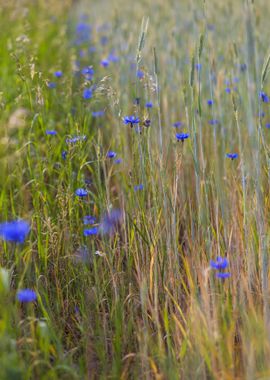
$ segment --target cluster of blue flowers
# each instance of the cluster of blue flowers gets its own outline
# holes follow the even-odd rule
[[[225,272],[225,268],[226,270],[229,264],[227,258],[223,258],[219,256],[218,256],[216,260],[217,261],[210,260],[210,267],[215,270],[216,270],[216,277],[221,279],[225,279],[230,277],[231,276],[230,272]]]

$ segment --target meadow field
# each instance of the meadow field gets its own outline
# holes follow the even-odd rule
[[[101,379],[124,380],[270,380],[270,291],[269,287],[270,181],[270,2],[266,0],[110,0],[0,0],[0,371],[0,380],[90,380]]]

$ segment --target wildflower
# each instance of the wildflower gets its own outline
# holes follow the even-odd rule
[[[210,100],[207,100],[207,104],[211,107],[213,105],[214,101],[212,99],[208,99]]]
[[[63,160],[66,160],[67,154],[68,154],[67,151],[62,151],[61,155]]]
[[[50,82],[47,84],[48,88],[52,89],[56,88],[56,83],[54,82]]]
[[[217,278],[224,279],[231,277],[231,273],[229,272],[217,272],[216,275]]]
[[[226,93],[230,94],[231,93],[231,89],[228,87],[226,87],[225,90]]]
[[[189,138],[189,134],[187,133],[177,133],[175,136],[177,140],[177,141],[181,141],[183,143],[185,139]]]
[[[143,184],[139,184],[139,185],[134,186],[134,191],[136,191],[143,190],[144,186]]]
[[[139,105],[140,103],[140,98],[138,97],[136,97],[134,101],[134,104]]]
[[[221,258],[223,257],[218,256],[216,260],[217,261],[210,260],[210,266],[212,269],[221,270],[226,269],[228,266],[228,260],[225,258]]]
[[[195,67],[198,72],[201,71],[202,68],[202,64],[198,63],[195,65]]]
[[[88,195],[88,191],[82,188],[78,188],[75,192],[75,194],[79,197],[84,197]]]
[[[270,128],[270,123],[267,123],[266,126],[266,128]]]
[[[150,127],[151,123],[151,120],[149,119],[145,119],[143,123],[144,126],[146,127]]]
[[[92,98],[93,94],[92,89],[90,88],[86,88],[85,90],[84,88],[83,94],[83,98],[87,100]]]
[[[138,124],[140,121],[139,117],[137,117],[133,115],[132,116],[128,116],[124,117],[123,122],[124,120],[124,124],[128,125],[129,123],[132,129],[134,124]]]
[[[144,78],[144,72],[142,70],[138,70],[136,74],[137,78],[142,79]]]
[[[90,215],[86,215],[85,217],[84,215],[83,221],[85,225],[90,224],[90,225],[95,224],[96,220],[96,217]]]
[[[90,80],[92,80],[94,75],[94,69],[91,67],[90,66],[83,68],[81,71],[82,75],[84,75],[85,79]]]
[[[102,67],[103,66],[105,68],[107,68],[109,65],[109,60],[107,59],[102,59],[100,63]]]
[[[60,71],[56,71],[54,74],[56,78],[61,78],[63,74],[62,71],[58,70]]]
[[[210,125],[218,125],[219,124],[219,120],[215,119],[210,119],[209,122]]]
[[[84,236],[88,236],[97,235],[99,231],[98,227],[92,227],[94,228],[86,229],[83,231],[84,235]]]
[[[236,159],[237,157],[238,159],[238,153],[227,153],[226,156],[232,160]]]
[[[55,135],[58,133],[54,130],[46,130],[46,135]]]
[[[175,128],[179,128],[183,126],[183,123],[180,121],[176,121],[178,122],[173,123],[173,127]]]
[[[19,302],[26,303],[35,301],[37,298],[37,296],[34,290],[29,289],[25,288],[27,289],[22,289],[18,290],[17,295],[17,299]]]
[[[108,152],[106,157],[109,158],[115,158],[117,154],[117,153],[113,151],[110,151]]]
[[[119,61],[119,56],[118,58],[115,54],[114,56],[114,53],[110,53],[108,59],[110,62],[114,62],[114,63]]]
[[[30,230],[30,225],[27,221],[21,220],[17,220],[15,221],[8,222],[2,223],[0,225],[0,236],[3,240],[8,241],[10,241],[18,243],[23,243],[25,240]]]
[[[115,164],[120,164],[122,161],[122,159],[120,158],[116,159],[114,161]]]
[[[269,101],[269,97],[266,95],[267,94],[261,91],[259,94],[260,99],[265,103],[268,103]]]
[[[101,221],[99,228],[99,230],[102,234],[106,234],[110,235],[114,233],[117,227],[120,223],[122,219],[122,214],[121,210],[117,209],[112,209],[111,211],[107,213],[102,216]]]
[[[86,139],[86,135],[82,135],[80,136],[74,136],[76,137],[66,139],[66,143],[69,144],[75,143],[81,141],[85,141]]]
[[[96,117],[94,118],[104,116],[105,112],[102,110],[98,111],[93,111],[92,113],[92,117]]]
[[[152,108],[153,107],[153,103],[151,102],[147,102],[145,105],[146,108]]]

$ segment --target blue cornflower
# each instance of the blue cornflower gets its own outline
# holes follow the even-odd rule
[[[122,159],[120,158],[116,159],[114,161],[115,164],[120,164],[122,161]]]
[[[226,93],[230,94],[231,92],[231,88],[227,87],[226,86],[225,91]]]
[[[210,100],[207,100],[207,104],[210,106],[212,106],[214,102],[212,99],[208,99]]]
[[[88,191],[82,188],[78,188],[75,192],[75,194],[79,197],[84,197],[88,195]]]
[[[66,143],[69,144],[75,143],[81,141],[85,141],[86,139],[86,135],[82,135],[80,136],[74,136],[76,137],[66,139]]]
[[[134,124],[138,124],[140,121],[139,117],[137,117],[133,115],[131,116],[125,116],[123,120],[126,125],[130,124],[131,128],[132,128]]]
[[[100,232],[103,234],[108,234],[110,235],[114,233],[117,227],[120,223],[122,219],[122,213],[120,209],[112,209],[111,211],[107,213],[102,216],[101,221],[99,228],[99,232]]]
[[[110,62],[109,61],[108,59],[102,59],[100,62],[101,66],[104,66],[102,67],[107,68],[108,67]]]
[[[95,224],[96,220],[96,217],[90,215],[86,215],[85,217],[84,215],[83,221],[85,225],[90,224],[90,225]]]
[[[61,78],[63,75],[62,71],[59,70],[54,73],[54,74],[56,78]]]
[[[266,128],[270,128],[270,123],[267,123],[266,126]]]
[[[134,191],[136,191],[143,190],[144,186],[143,184],[139,184],[139,185],[134,186]]]
[[[99,231],[99,228],[97,227],[93,227],[89,229],[85,229],[84,232],[83,230],[84,236],[88,236],[97,235]]]
[[[52,89],[56,88],[56,83],[54,82],[50,82],[47,84],[48,88]]]
[[[102,110],[98,111],[93,111],[92,113],[92,117],[99,117],[104,116],[105,112]]]
[[[261,91],[260,90],[259,95],[260,99],[265,103],[268,103],[269,102],[269,98],[265,92]]]
[[[236,159],[237,157],[238,159],[238,153],[227,153],[226,156],[232,160]]]
[[[217,261],[210,260],[210,266],[212,269],[221,270],[226,269],[228,266],[228,262],[227,258],[223,258],[219,256],[218,256],[216,260]]]
[[[97,48],[94,46],[90,46],[88,50],[90,52],[88,53],[92,53],[96,52]]]
[[[91,67],[90,66],[83,68],[81,71],[82,75],[84,75],[85,79],[89,80],[89,81],[93,79],[94,73],[94,69]]]
[[[115,53],[110,53],[108,57],[108,59],[110,62],[114,62],[114,63],[119,61],[119,57],[114,54]]]
[[[153,107],[153,103],[151,102],[147,102],[145,105],[146,108],[152,108]]]
[[[67,154],[68,154],[67,151],[62,151],[61,155],[64,160],[66,160]]]
[[[17,294],[16,296],[18,301],[24,303],[32,302],[36,300],[37,298],[37,296],[34,290],[29,289],[25,288],[27,289],[22,289],[18,290]]]
[[[87,100],[92,98],[93,97],[93,93],[91,88],[86,88],[85,90],[84,88],[83,94],[83,98]]]
[[[201,63],[197,63],[195,66],[195,67],[198,72],[201,71],[202,67],[202,64]]]
[[[117,153],[113,151],[110,151],[108,152],[106,157],[109,158],[115,158],[117,154]]]
[[[231,277],[231,273],[229,272],[217,272],[216,275],[217,278],[224,279]]]
[[[180,121],[175,122],[173,123],[173,127],[178,128],[182,127],[183,125],[184,124]]]
[[[10,241],[18,243],[23,243],[25,240],[30,230],[30,225],[27,221],[21,220],[15,220],[17,221],[5,222],[0,224],[0,236],[3,240],[8,241]]]
[[[46,130],[46,135],[55,135],[58,133],[54,130]]]
[[[183,143],[185,139],[189,138],[189,134],[187,133],[177,133],[175,136],[177,140],[177,141],[181,141]]]
[[[218,125],[219,124],[219,120],[215,119],[211,119],[208,121],[210,125]]]
[[[142,70],[138,70],[136,74],[137,78],[142,79],[144,78],[144,72]]]

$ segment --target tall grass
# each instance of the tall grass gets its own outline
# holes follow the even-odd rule
[[[140,0],[135,3],[119,0],[90,3],[86,1],[0,1],[1,36],[0,81],[0,211],[1,221],[23,218],[31,222],[31,233],[23,245],[0,240],[0,379],[270,379],[269,270],[269,130],[265,127],[270,121],[269,105],[260,99],[259,92],[269,93],[269,44],[267,31],[270,7],[267,1],[156,1]],[[113,233],[84,236],[83,216],[96,216],[98,227],[103,215],[119,209],[122,215]],[[219,256],[228,258],[231,277],[219,279],[209,263]],[[21,304],[16,298],[17,289],[35,289],[37,302]],[[140,117],[140,124],[132,127],[123,123],[123,118],[128,115]],[[80,70],[91,65],[95,71],[92,82],[87,81]],[[77,188],[87,188],[88,196],[81,199],[74,194]],[[94,85],[92,99],[83,99],[83,90]],[[189,139],[177,142],[175,133],[188,132]],[[100,62],[111,54],[115,57],[104,68]],[[107,157],[108,151],[115,151],[121,163]],[[237,152],[239,157],[231,161],[225,154]],[[62,69],[63,77],[55,78],[54,72]],[[46,130],[57,130],[56,136],[47,135]],[[104,110],[104,115],[97,117],[91,113]],[[152,101],[154,108],[146,108],[144,103]],[[78,142],[67,142],[76,136],[81,136]],[[184,125],[176,128],[172,125],[179,121]]]

